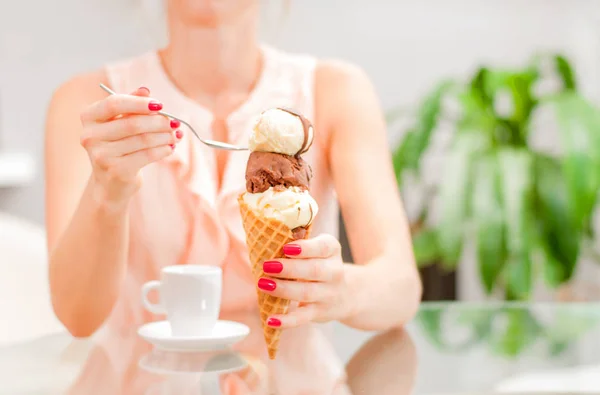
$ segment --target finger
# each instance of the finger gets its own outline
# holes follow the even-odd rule
[[[308,324],[316,319],[319,307],[317,304],[309,304],[283,315],[275,315],[268,317],[266,322],[268,326],[276,328],[290,328]]]
[[[131,95],[135,96],[144,97],[149,97],[150,93],[150,91],[148,88],[144,87],[140,87],[132,92]],[[123,115],[118,115],[113,118],[114,119],[118,119],[123,117]]]
[[[116,157],[123,156],[140,151],[165,145],[169,146],[177,142],[174,132],[163,132],[161,133],[143,133],[132,136],[116,141],[104,143],[100,148],[97,148],[109,156]]]
[[[343,273],[343,267],[341,263],[335,260],[329,259],[313,259],[309,258],[304,260],[290,259],[281,259],[263,262],[263,272],[272,277],[278,278],[302,280],[306,281],[331,282],[338,280]]]
[[[283,251],[286,256],[298,258],[326,258],[335,256],[341,254],[341,247],[339,241],[334,236],[327,234],[322,234],[314,238],[303,240],[297,240],[284,246]]]
[[[135,174],[143,167],[151,163],[159,161],[167,157],[173,153],[173,147],[166,145],[162,145],[157,147],[147,149],[135,152],[121,157],[123,161],[124,171],[131,175]]]
[[[151,114],[162,109],[162,104],[159,102],[150,98],[131,95],[119,94],[115,94],[107,97],[101,100],[96,102],[83,111],[81,118],[82,122],[86,123],[93,122],[105,122],[114,118],[119,115],[132,114]]]
[[[266,277],[261,277],[257,283],[258,288],[264,293],[278,297],[305,303],[309,303],[316,302],[328,299],[333,296],[332,292],[332,288],[328,283],[312,282],[294,281],[270,278]]]
[[[136,96],[145,97],[149,97],[150,95],[150,90],[146,87],[142,87],[144,86],[140,87],[131,93],[132,95]]]
[[[135,135],[146,133],[159,133],[171,131],[180,125],[177,121],[175,123],[168,118],[158,114],[152,115],[131,115],[113,120],[110,122],[94,125],[90,133],[94,138],[107,141],[115,141]]]

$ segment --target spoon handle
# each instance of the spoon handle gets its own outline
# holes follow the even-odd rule
[[[206,140],[201,138],[195,130],[189,123],[182,119],[169,113],[165,112],[161,110],[157,112],[157,113],[180,122],[189,128],[198,140],[205,144],[214,148],[221,149],[239,151],[243,151],[249,149],[245,147],[241,147],[227,143],[217,141],[213,140]],[[117,95],[114,91],[105,85],[101,83],[100,87],[110,95]]]

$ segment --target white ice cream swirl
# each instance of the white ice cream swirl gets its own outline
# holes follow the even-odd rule
[[[302,151],[306,151],[311,145],[314,138],[314,130],[312,126],[303,124],[302,117],[284,109],[277,108],[273,108],[262,113],[254,126],[253,132],[249,141],[249,148],[253,151],[258,151],[278,153],[289,155],[295,155]]]
[[[281,190],[276,190],[272,187],[265,191],[260,193],[244,193],[243,199],[254,211],[265,217],[274,219],[283,223],[290,229],[294,229],[298,227],[305,227],[311,224],[318,211],[318,206],[316,202],[308,192],[297,187],[292,187]]]

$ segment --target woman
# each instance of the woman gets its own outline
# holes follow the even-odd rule
[[[157,278],[161,267],[176,264],[209,264],[222,266],[224,272],[223,313],[256,310],[254,281],[251,276],[236,197],[244,188],[244,173],[247,154],[213,150],[200,144],[177,123],[155,113],[162,108],[188,120],[209,139],[245,144],[254,117],[267,108],[279,106],[293,107],[315,122],[316,141],[305,158],[315,170],[310,192],[321,207],[313,228],[314,239],[299,241],[286,249],[288,257],[264,269],[298,281],[281,280],[261,285],[263,291],[295,300],[304,306],[284,316],[271,317],[268,324],[285,328],[284,335],[310,330],[307,323],[337,320],[355,328],[374,330],[403,325],[417,310],[421,288],[412,253],[407,223],[393,175],[381,110],[369,79],[358,68],[341,62],[317,60],[310,56],[288,54],[260,44],[257,38],[259,0],[202,1],[198,0],[166,0],[170,42],[164,49],[117,63],[72,79],[56,90],[49,109],[46,134],[47,222],[52,299],[57,316],[75,337],[90,336],[103,326],[114,333],[156,318],[142,310],[138,295],[142,282]],[[356,265],[343,264],[339,242],[331,235],[337,232],[337,200],[341,205]],[[305,345],[293,351],[308,353],[318,339],[303,335]],[[124,94],[108,97],[97,85],[103,83]],[[278,359],[286,360],[282,348]]]

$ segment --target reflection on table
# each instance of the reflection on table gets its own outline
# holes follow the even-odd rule
[[[590,376],[588,372],[600,372],[600,303],[429,303],[423,305],[409,330],[418,351],[419,369],[415,387],[415,394],[489,393],[493,391],[506,391],[519,393],[558,390],[574,393],[589,391],[600,393],[600,378]]]
[[[333,394],[337,395],[360,394],[410,394],[416,371],[416,351],[412,340],[404,330],[393,330],[374,336],[361,346],[348,363],[340,381],[324,393],[315,383],[320,379],[311,368],[301,369],[302,364],[283,366],[280,360],[271,361],[252,353],[257,340],[253,335],[236,345],[235,350],[222,350],[206,352],[178,352],[156,349],[142,339],[132,330],[117,338],[74,341],[61,351],[61,358],[70,353],[70,364],[79,366],[78,370],[65,379],[60,392],[53,388],[41,388],[36,393],[41,394],[60,393],[72,395],[89,394],[110,395],[127,394],[184,394],[263,395],[280,394],[284,395]],[[311,356],[316,367],[322,362],[318,353]],[[34,350],[16,351],[24,356],[26,351],[36,354]],[[2,350],[0,350],[0,365],[2,362]]]
[[[301,395],[314,394],[395,394],[486,394],[494,391],[523,392],[561,391],[571,393],[600,391],[600,304],[454,304],[437,303],[423,305],[416,319],[405,330],[394,330],[375,335],[335,324],[328,345],[339,355],[343,365],[340,380],[326,390],[319,385],[330,358],[311,351],[309,364],[294,359],[294,351],[304,346],[302,342],[288,344],[288,357],[271,361],[266,356],[261,330],[251,330],[250,336],[235,346],[233,350],[203,353],[178,353],[155,349],[136,335],[135,327],[108,341],[100,339],[76,340],[64,333],[0,349],[0,395],[93,394],[269,394]],[[243,323],[244,317],[227,317]]]

